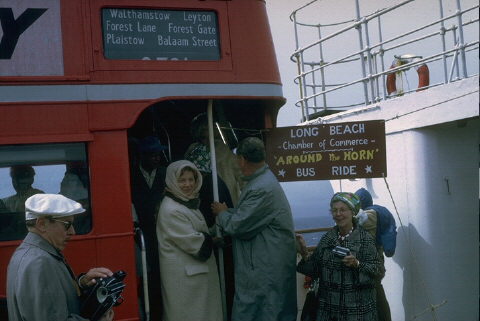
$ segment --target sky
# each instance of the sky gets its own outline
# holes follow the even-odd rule
[[[290,56],[295,50],[295,41],[294,26],[289,17],[291,13],[307,1],[289,0],[267,0],[267,11],[274,43],[283,86],[283,92],[284,96],[287,100],[286,104],[280,109],[277,119],[277,127],[293,126],[301,122],[301,112],[300,108],[295,107],[295,101],[299,100],[298,87],[293,81],[297,73],[297,67],[295,63],[290,60]]]
[[[299,88],[294,82],[297,72],[297,67],[295,63],[290,60],[290,56],[295,50],[295,41],[294,26],[289,17],[292,12],[308,1],[288,0],[267,0],[267,13],[268,15],[283,87],[283,94],[287,101],[285,105],[280,109],[277,119],[277,127],[294,126],[301,122],[302,113],[300,108],[295,107],[295,103],[299,98]],[[297,218],[316,217],[320,219],[317,224],[307,221],[309,227],[326,226],[332,226],[331,218],[328,212],[328,206],[329,198],[333,191],[331,185],[328,181],[306,181],[301,182],[291,182],[281,183],[292,209],[294,215],[297,228],[305,228]]]

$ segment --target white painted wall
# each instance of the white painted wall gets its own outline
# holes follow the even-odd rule
[[[389,119],[392,112],[396,111],[401,114],[416,110],[422,110],[394,120],[387,127],[387,154],[388,174],[386,179],[398,211],[397,223],[398,229],[397,251],[394,257],[386,259],[387,274],[383,282],[392,311],[393,321],[412,320],[428,320],[449,321],[453,320],[470,321],[478,320],[479,272],[479,197],[479,158],[478,77],[469,79],[389,101],[363,112],[359,109],[342,115],[332,116],[323,119],[326,123],[375,119]],[[354,191],[361,187],[367,188],[374,198],[374,202],[389,207],[394,214],[394,206],[385,181],[381,178],[352,181],[346,180],[330,181],[334,191]],[[436,320],[428,309],[432,305],[443,304],[436,310]],[[457,99],[447,101],[444,93],[449,93],[450,98],[461,96]],[[423,110],[432,103],[436,105]]]

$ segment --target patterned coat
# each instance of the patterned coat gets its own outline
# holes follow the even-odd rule
[[[336,226],[322,237],[315,251],[306,261],[301,260],[297,267],[297,271],[313,278],[319,278],[317,321],[377,321],[376,306],[375,277],[383,273],[383,268],[376,250],[374,238],[360,226],[356,226],[351,235],[341,243],[338,238],[338,227]],[[356,268],[345,266],[341,259],[332,253],[332,249],[338,245],[349,248],[350,250],[360,262],[360,266]]]
[[[40,236],[30,232],[14,253],[9,263],[7,275],[7,304],[9,316],[9,321],[60,321],[87,320],[79,316],[79,300],[74,276],[70,274],[62,256],[56,249]]]

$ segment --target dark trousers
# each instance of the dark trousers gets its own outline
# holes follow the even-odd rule
[[[377,280],[375,285],[376,291],[376,297],[378,321],[391,321],[391,314],[389,304],[386,298],[385,292],[380,280]]]

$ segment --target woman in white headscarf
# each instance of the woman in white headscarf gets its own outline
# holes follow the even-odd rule
[[[157,223],[157,234],[159,246],[159,255],[161,278],[161,285],[164,321],[190,320],[205,321],[222,321],[222,311],[219,280],[215,258],[212,253],[213,247],[213,241],[203,215],[198,209],[199,205],[198,193],[202,184],[202,175],[192,162],[181,160],[172,163],[167,167],[165,195],[160,207]]]

